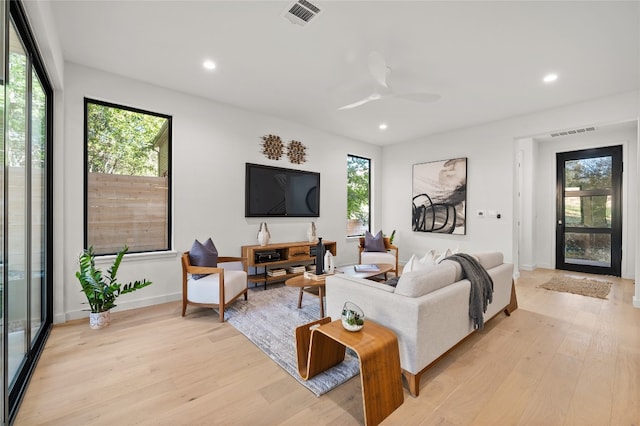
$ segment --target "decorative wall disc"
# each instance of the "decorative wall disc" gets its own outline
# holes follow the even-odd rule
[[[269,134],[269,135],[262,136],[262,153],[269,159],[275,160],[279,160],[283,154],[284,145],[280,137],[276,135]]]
[[[306,161],[306,147],[300,142],[295,140],[291,140],[288,144],[287,149],[287,155],[291,163],[300,164]]]

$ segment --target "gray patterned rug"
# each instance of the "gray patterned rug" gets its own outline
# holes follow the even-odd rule
[[[317,396],[322,395],[353,377],[359,373],[359,362],[354,353],[348,350],[344,362],[306,381],[302,380],[297,369],[297,360],[295,342],[295,327],[319,319],[319,298],[306,294],[304,296],[301,310],[297,308],[298,288],[293,288],[282,285],[272,285],[265,290],[258,288],[249,290],[248,301],[241,299],[233,303],[225,309],[225,320],[243,334],[293,377]]]

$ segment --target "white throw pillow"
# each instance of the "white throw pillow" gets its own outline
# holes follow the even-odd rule
[[[447,249],[447,250],[437,257],[435,263],[438,264],[444,260],[446,258],[452,255],[453,254],[450,249]]]
[[[419,260],[420,263],[424,265],[432,265],[436,264],[436,259],[437,257],[435,253],[435,250],[431,249]]]
[[[413,266],[416,261],[417,263],[416,257],[415,259],[415,254],[412,254],[412,255],[408,261],[405,264],[403,268],[403,272],[410,272],[413,270]]]
[[[438,264],[447,257],[459,253],[459,246],[454,249],[448,249],[439,256],[436,258],[435,263]]]
[[[436,264],[435,259],[435,251],[430,249],[423,257],[418,260],[414,253],[403,267],[403,272],[413,272],[421,270],[427,269],[431,266]]]

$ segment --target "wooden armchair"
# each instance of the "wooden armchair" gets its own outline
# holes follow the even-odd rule
[[[365,237],[359,237],[359,264],[390,264],[395,266],[390,272],[394,272],[395,275],[398,276],[399,267],[398,266],[398,247],[390,243],[389,238],[385,237],[383,238],[386,250],[386,252],[368,252],[364,251]]]
[[[247,300],[247,275],[243,266],[244,259],[235,257],[218,257],[218,267],[204,267],[190,265],[189,252],[185,252],[182,256],[183,281],[182,286],[182,316],[185,316],[187,304],[210,307],[218,307],[220,322],[224,322],[224,308],[244,294],[244,299]],[[197,280],[193,278],[191,274],[210,274]]]

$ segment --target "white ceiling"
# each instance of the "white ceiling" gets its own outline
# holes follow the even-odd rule
[[[49,0],[66,60],[250,110],[270,114],[355,139],[382,145],[413,139],[426,135],[542,110],[640,88],[640,2],[580,1],[553,2],[357,1],[312,1],[323,11],[305,27],[292,24],[282,16],[292,1],[83,1]],[[381,52],[392,71],[389,80],[395,92],[420,91],[441,94],[441,100],[426,105],[399,99],[388,99],[340,112],[335,108],[370,95],[374,84],[366,64],[370,51]],[[554,84],[542,84],[542,77],[552,71],[560,76]],[[207,57],[218,64],[214,72],[206,71],[201,64]],[[380,122],[388,123],[387,131],[377,129]]]

